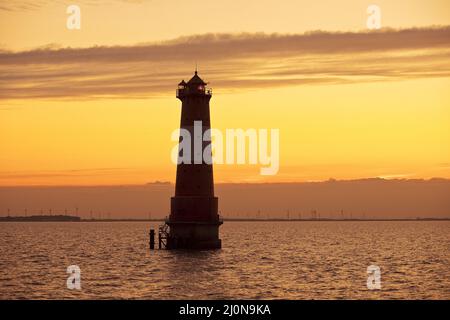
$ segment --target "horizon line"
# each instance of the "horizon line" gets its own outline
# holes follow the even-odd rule
[[[421,178],[394,178],[372,177],[366,177],[368,178],[340,179],[330,178],[326,180],[289,181],[259,182],[258,181],[252,182],[245,181],[243,182],[215,182],[215,185],[224,185],[239,184],[243,185],[250,184],[254,185],[279,184],[297,184],[320,183],[356,182],[369,181],[381,181],[404,182],[418,182],[416,181],[424,182],[441,181],[450,182],[450,178],[441,177]],[[116,184],[75,184],[69,185],[47,184],[25,185],[0,185],[0,188],[37,188],[42,187],[46,188],[67,187],[136,187],[141,187],[159,185],[175,185],[175,182],[171,181],[155,181],[153,182],[144,183]]]

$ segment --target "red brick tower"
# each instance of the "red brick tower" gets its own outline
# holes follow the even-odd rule
[[[219,227],[222,223],[218,214],[218,198],[214,196],[213,167],[211,161],[205,161],[203,155],[205,148],[209,146],[210,141],[206,141],[195,147],[195,139],[201,139],[206,131],[211,128],[209,104],[212,94],[211,89],[207,88],[205,83],[196,73],[186,84],[183,80],[177,90],[177,98],[182,101],[181,121],[180,128],[189,131],[191,135],[191,142],[190,163],[178,163],[177,168],[175,195],[171,200],[171,212],[167,223],[170,228],[167,244],[167,249],[216,249],[221,248],[221,241],[219,237]],[[194,124],[199,125],[201,120],[201,125],[194,131]]]

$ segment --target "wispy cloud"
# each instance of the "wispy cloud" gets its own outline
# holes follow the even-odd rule
[[[0,172],[0,180],[21,179],[47,178],[64,177],[89,177],[96,176],[115,175],[132,171],[132,168],[94,168],[90,169],[81,169],[63,170],[41,171],[33,171],[11,172]]]
[[[430,77],[450,77],[450,26],[397,30],[385,30],[374,32],[353,32],[341,33],[313,32],[302,34],[210,34],[185,37],[163,42],[128,46],[77,48],[65,48],[45,47],[30,51],[16,52],[0,52],[0,99],[47,98],[146,97],[169,93],[182,78],[191,73],[197,60],[202,73],[212,84],[223,89],[243,89],[306,84],[331,84]]]
[[[4,2],[0,4],[0,11],[12,12],[23,11],[34,11],[39,9],[48,5],[62,4],[67,5],[72,4],[72,3],[62,0],[10,0]],[[139,4],[151,0],[78,0],[73,4],[91,5],[104,5],[109,3],[120,2]]]

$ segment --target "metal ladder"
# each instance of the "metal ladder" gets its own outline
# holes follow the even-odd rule
[[[161,225],[160,224],[158,232],[159,242],[159,249],[167,248],[167,243],[169,235],[169,225],[166,223],[165,223]]]

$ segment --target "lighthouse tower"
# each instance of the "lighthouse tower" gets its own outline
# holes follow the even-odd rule
[[[204,157],[204,153],[210,153],[210,148],[205,152],[211,141],[202,141],[200,146],[195,147],[194,139],[201,139],[210,127],[210,115],[209,104],[212,94],[211,89],[207,88],[207,84],[201,79],[196,70],[194,75],[187,83],[183,80],[178,86],[176,97],[182,101],[181,119],[180,128],[189,131],[191,136],[191,144],[190,161],[186,161],[177,165],[175,196],[171,198],[171,212],[167,224],[170,228],[167,240],[167,249],[216,249],[221,248],[221,241],[219,237],[219,227],[222,223],[218,213],[218,198],[214,196],[213,167],[209,157]]]

